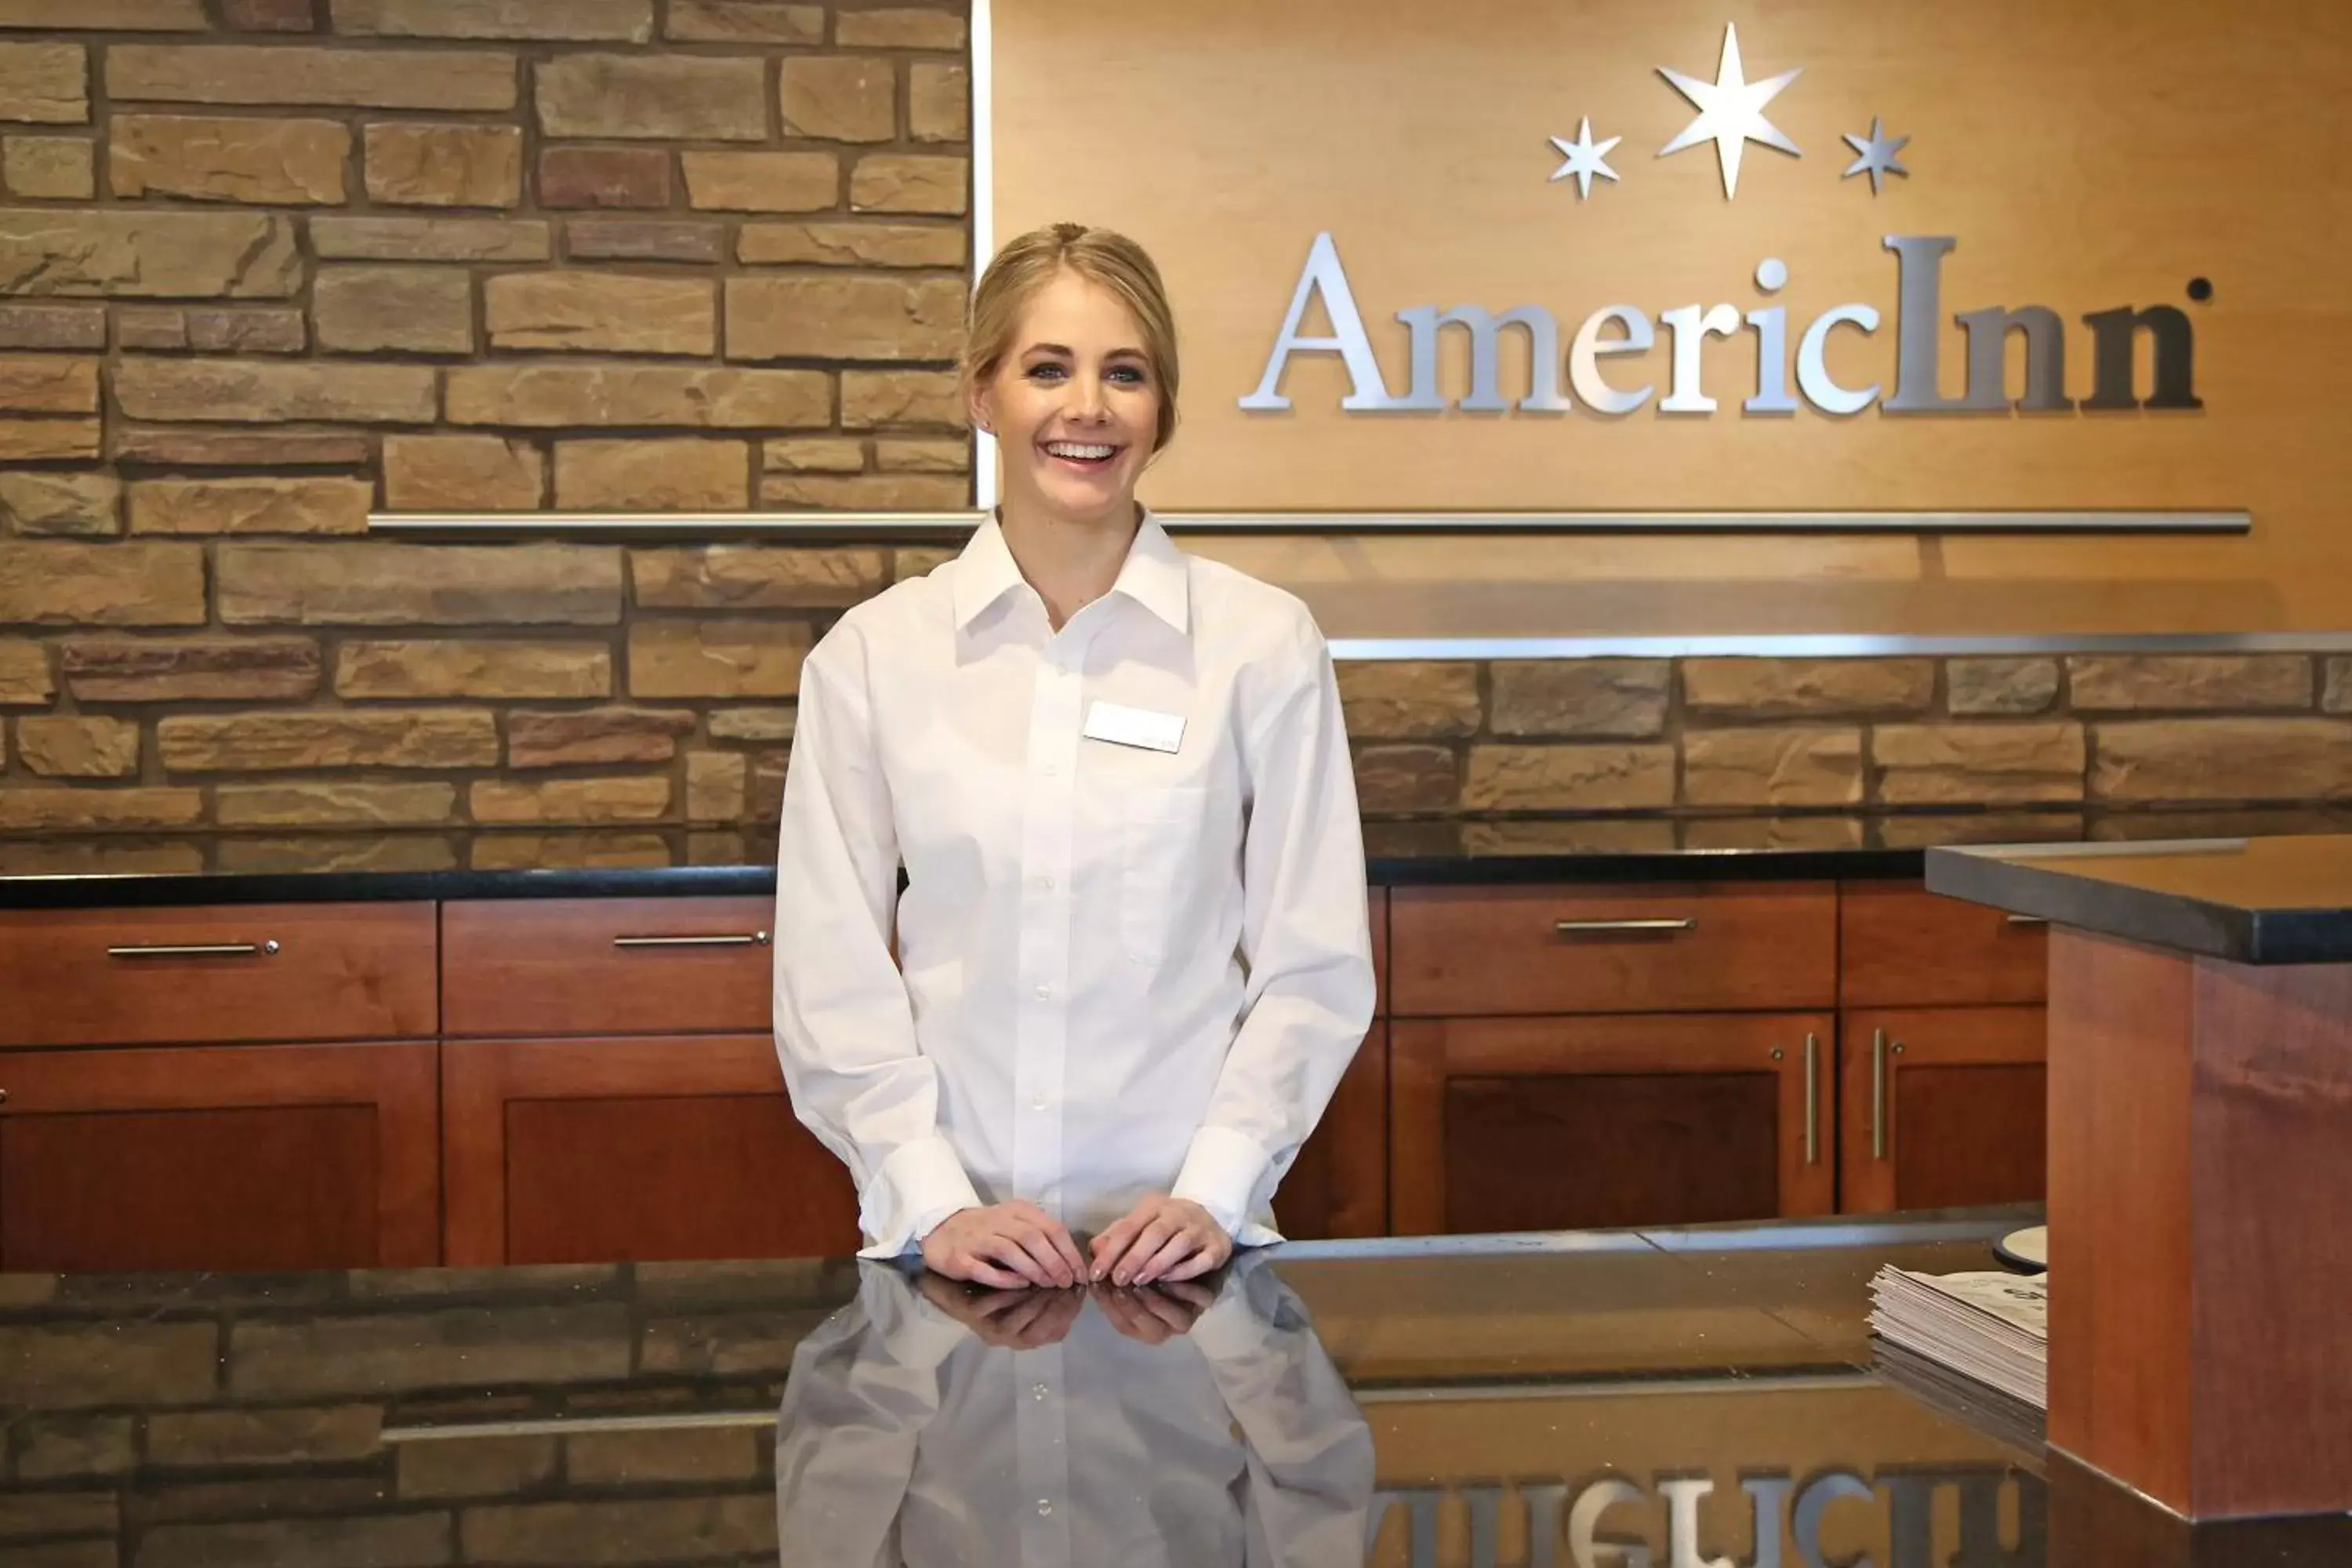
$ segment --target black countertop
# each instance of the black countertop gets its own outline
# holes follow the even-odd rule
[[[619,828],[451,829],[443,830],[0,839],[0,909],[128,907],[267,902],[776,894],[773,832]],[[2134,840],[2221,833],[2248,837],[2352,832],[2352,812],[2294,808],[2200,814],[2140,812],[1895,813],[1377,821],[1366,825],[1367,874],[1374,885],[1653,882],[1721,879],[1919,879],[1931,846]]]
[[[2352,963],[2352,834],[2273,838],[2203,838],[2145,843],[1937,849],[1927,858],[1927,881],[1932,890],[2086,930],[2183,952],[2253,964]]]
[[[28,1568],[497,1564],[1241,1564],[1624,1563],[1605,1542],[1645,1542],[1653,1563],[1729,1561],[2126,1568],[2190,1562],[2191,1532],[2043,1450],[2037,1414],[1884,1352],[1865,1333],[1866,1282],[1882,1263],[1940,1271],[1995,1267],[1989,1245],[2033,1210],[1678,1230],[1297,1245],[1244,1258],[1203,1286],[1135,1292],[981,1295],[888,1265],[806,1261],[178,1278],[0,1276],[0,1363],[8,1468],[0,1484],[0,1559]],[[2281,1565],[2352,1562],[2351,1521],[2196,1531],[2197,1563]],[[1759,1555],[1751,1530],[1760,1515],[1783,1550]]]

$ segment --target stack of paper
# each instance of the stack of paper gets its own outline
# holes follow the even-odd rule
[[[2042,1410],[2047,1408],[2047,1275],[2026,1277],[1995,1271],[1933,1275],[1889,1268],[1883,1268],[1872,1282],[1871,1329],[1887,1342],[1937,1363]]]

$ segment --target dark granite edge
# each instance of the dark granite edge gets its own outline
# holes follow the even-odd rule
[[[2288,957],[2275,937],[2282,925],[2276,910],[2268,923],[2255,911],[2168,892],[2132,887],[2048,867],[2037,857],[2019,858],[2014,851],[1985,847],[1937,847],[1926,856],[1926,882],[1930,891],[2182,953],[2256,964],[2352,957],[2352,923],[2337,919],[2338,935],[2325,952]],[[2144,853],[2153,847],[2144,843],[2131,847]]]

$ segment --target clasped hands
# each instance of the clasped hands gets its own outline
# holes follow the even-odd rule
[[[1192,1279],[1223,1265],[1233,1253],[1232,1238],[1200,1204],[1159,1194],[1149,1195],[1091,1240],[1091,1257],[1084,1256],[1066,1226],[1036,1205],[1022,1200],[959,1211],[935,1227],[922,1241],[922,1257],[929,1269],[949,1278],[1005,1289],[1035,1287],[1052,1289],[1102,1282],[1118,1287],[1166,1284]]]

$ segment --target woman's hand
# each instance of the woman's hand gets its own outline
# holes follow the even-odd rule
[[[917,1287],[924,1298],[992,1347],[1027,1351],[1061,1342],[1079,1316],[1087,1298],[1075,1291],[1030,1289],[976,1292],[935,1272],[925,1272]]]
[[[1198,1281],[1171,1281],[1158,1287],[1123,1288],[1097,1285],[1093,1294],[1106,1319],[1124,1336],[1155,1347],[1188,1333],[1199,1318],[1215,1300],[1215,1292]]]
[[[960,1210],[934,1228],[923,1240],[921,1249],[926,1267],[944,1276],[1002,1289],[1016,1289],[1025,1286],[1056,1289],[1076,1286],[1087,1279],[1087,1267],[1066,1226],[1033,1203],[1017,1200],[1000,1205]]]
[[[1232,1238],[1199,1203],[1152,1194],[1093,1239],[1093,1279],[1124,1286],[1191,1279],[1220,1267],[1233,1253]]]

